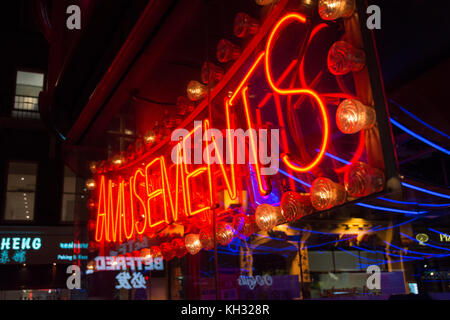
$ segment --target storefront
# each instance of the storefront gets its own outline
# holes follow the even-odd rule
[[[404,241],[406,237],[415,237],[411,224],[422,212],[420,208],[409,210],[388,202],[405,200],[403,189],[416,184],[399,176],[388,112],[372,31],[366,27],[366,6],[360,1],[348,1],[340,7],[334,7],[326,1],[274,1],[230,1],[225,5],[217,2],[183,1],[170,4],[163,21],[153,30],[148,23],[162,8],[150,1],[93,93],[84,105],[76,123],[62,134],[67,138],[67,158],[88,179],[90,219],[87,226],[90,240],[87,260],[83,263],[90,298],[145,300],[166,299],[274,300],[315,299],[388,299],[393,295],[415,293],[418,284],[415,264],[424,262]]]

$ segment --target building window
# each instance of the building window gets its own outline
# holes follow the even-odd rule
[[[32,72],[18,71],[16,79],[16,92],[14,106],[12,113],[12,117],[18,118],[39,119],[38,102],[39,93],[43,90],[44,82],[44,74]]]
[[[63,200],[62,213],[61,220],[64,222],[74,222],[74,216],[76,196],[76,187],[77,179],[76,175],[72,172],[73,171],[66,166],[65,165],[64,172]]]
[[[10,162],[8,170],[7,190],[6,197],[6,208],[4,218],[5,220],[18,221],[30,221],[34,219],[34,211],[36,186],[37,164],[35,163],[14,162]]]

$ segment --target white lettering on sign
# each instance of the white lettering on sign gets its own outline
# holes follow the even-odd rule
[[[138,257],[104,256],[99,256],[95,258],[96,266],[96,271],[108,271],[127,270],[128,267],[132,271],[136,270],[141,271],[163,270],[164,266],[162,258],[144,258]]]
[[[253,276],[243,276],[241,275],[238,279],[238,284],[241,286],[247,286],[252,290],[254,289],[256,285],[263,286],[271,286],[273,282],[273,278],[269,275],[259,276],[261,275]]]
[[[16,237],[11,238],[7,237],[8,238],[2,238],[0,244],[0,250],[10,250],[8,249],[17,250],[27,250],[31,249],[38,250],[40,249],[42,245],[41,238],[34,238],[34,239],[27,237],[26,238]],[[31,247],[30,245],[31,242]]]

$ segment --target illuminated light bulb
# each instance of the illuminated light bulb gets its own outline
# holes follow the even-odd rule
[[[232,242],[234,237],[234,230],[231,224],[225,223],[221,223],[217,225],[216,236],[216,238],[219,244],[225,246]]]
[[[141,258],[146,259],[152,258],[151,257],[151,253],[149,248],[144,248],[140,250],[140,254]]]
[[[256,223],[261,230],[268,231],[272,229],[283,222],[280,209],[277,207],[272,206],[268,204],[262,204],[257,207],[255,214],[255,219]]]
[[[160,246],[161,253],[163,258],[167,261],[168,261],[172,260],[175,256],[175,251],[171,244],[169,243],[162,243]]]
[[[327,62],[329,70],[333,75],[344,75],[350,72],[356,72],[362,70],[365,64],[365,55],[364,51],[356,48],[349,43],[344,41],[338,41],[333,44],[328,53]]]
[[[301,194],[292,191],[288,191],[283,194],[281,201],[281,215],[285,221],[290,222],[297,220],[304,216],[312,213],[313,209],[309,195]]]
[[[213,85],[214,85],[220,81],[223,77],[224,73],[224,69],[218,66],[211,62],[205,62],[202,67],[201,72],[201,74],[202,82],[206,84]]]
[[[325,210],[344,203],[346,199],[346,194],[344,186],[334,182],[327,178],[320,177],[314,180],[312,184],[310,195],[312,206],[318,210]]]
[[[358,162],[351,165],[346,172],[344,176],[344,182],[348,195],[354,197],[361,197],[366,196],[370,194],[382,191],[384,187],[385,179],[384,174],[381,170],[372,167],[365,163]]]
[[[206,97],[207,93],[207,86],[197,81],[193,80],[188,83],[187,90],[187,94],[188,98],[192,101],[197,101],[201,100]]]
[[[96,188],[96,184],[95,180],[91,179],[87,179],[89,180],[86,180],[86,188],[89,190],[94,190]]]
[[[151,145],[150,146],[154,144],[156,141],[157,140],[155,132],[152,130],[150,130],[146,132],[143,137],[143,141],[147,146]]]
[[[174,250],[175,256],[178,256],[176,257],[181,258],[187,254],[187,250],[185,244],[184,239],[178,238],[176,238],[172,240],[171,244]]]
[[[235,230],[238,236],[245,238],[249,237],[249,236],[258,231],[258,228],[255,221],[255,217],[253,216],[249,216],[243,213],[239,213],[241,214],[236,215],[233,220],[233,227]]]
[[[263,6],[266,6],[271,4],[275,2],[275,0],[255,0],[256,4]]]
[[[96,266],[96,265],[95,261],[90,261],[87,265],[87,269],[90,270],[94,270]]]
[[[338,127],[340,131],[346,134],[353,134],[358,132],[361,130],[371,128],[375,124],[376,120],[376,114],[374,108],[364,105],[360,101],[352,99],[347,99],[340,103],[336,113],[336,122]]]
[[[214,248],[214,240],[213,233],[209,230],[208,230],[202,229],[199,234],[199,238],[201,243],[202,248],[206,250],[210,250]]]
[[[228,40],[224,39],[221,39],[218,44],[217,47],[217,58],[221,63],[225,63],[230,61],[235,60],[240,56],[241,52],[240,48],[239,47]]]
[[[117,154],[119,155],[115,155],[111,160],[111,163],[116,167],[118,167],[122,165],[123,163],[124,165],[125,160],[123,154]]]
[[[177,100],[178,114],[184,116],[182,115],[190,114],[195,108],[195,104],[187,98],[183,96],[179,96]]]
[[[161,258],[162,257],[162,253],[160,248],[157,246],[152,246],[150,249],[150,255],[153,259],[157,258]]]
[[[241,12],[236,15],[236,16],[234,20],[234,35],[239,38],[243,38],[257,33],[258,30],[260,25],[257,19],[253,18],[247,14],[242,12]]]
[[[90,162],[89,167],[89,169],[93,175],[94,174],[97,172],[98,163],[94,161]]]
[[[325,20],[335,20],[341,18],[347,18],[353,15],[356,7],[355,4],[355,0],[319,0],[318,8],[320,17]]]
[[[195,255],[196,254],[202,249],[202,245],[200,241],[199,234],[189,234],[185,236],[185,245],[187,250],[191,255]]]

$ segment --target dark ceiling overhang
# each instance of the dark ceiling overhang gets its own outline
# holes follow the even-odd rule
[[[47,92],[42,93],[39,102],[42,118],[50,128],[69,144],[78,144],[80,138],[95,118],[100,108],[111,93],[120,82],[130,65],[144,45],[156,31],[160,22],[173,1],[141,0],[130,1],[126,0],[111,1],[105,0],[96,0],[89,14],[89,18],[76,44],[72,46],[69,57],[65,59],[61,72],[58,76],[54,87],[47,88]],[[50,46],[60,46],[60,44],[50,43]]]

